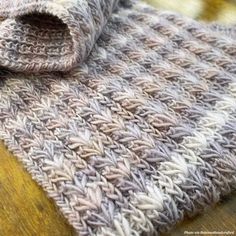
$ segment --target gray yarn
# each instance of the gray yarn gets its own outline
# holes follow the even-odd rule
[[[82,62],[89,53],[116,5],[119,0],[63,0],[59,1],[55,0],[22,0],[12,1],[6,0],[1,2],[0,11],[0,15],[7,19],[2,23],[0,35],[1,42],[0,49],[0,64],[15,71],[35,72],[50,71],[63,71],[71,69],[75,65]],[[47,16],[49,13],[51,17]]]
[[[193,216],[236,188],[236,42],[234,36],[235,28],[228,29],[221,26],[208,26],[171,12],[159,12],[147,5],[139,2],[124,8],[115,1],[79,1],[67,0],[30,2],[37,3],[33,8],[28,6],[26,1],[21,0],[21,11],[11,4],[15,1],[3,1],[8,12],[1,10],[1,15],[6,18],[0,25],[0,65],[9,72],[1,74],[0,101],[0,137],[36,180],[54,200],[79,235],[152,235],[168,231],[187,215]],[[60,7],[64,4],[71,13],[65,14],[48,8],[47,4]],[[28,49],[19,45],[30,42],[34,45]],[[64,20],[65,26],[51,13]],[[37,50],[48,53],[36,55]],[[41,37],[32,37],[37,32]],[[44,18],[38,13],[44,11]],[[56,73],[59,71],[70,71],[66,73]],[[62,17],[69,17],[69,21]]]

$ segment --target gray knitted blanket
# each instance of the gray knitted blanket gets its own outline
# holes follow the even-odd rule
[[[2,21],[0,25],[0,137],[36,180],[55,201],[65,216],[81,236],[88,235],[124,236],[129,235],[152,235],[167,231],[187,215],[194,215],[232,191],[236,185],[236,29],[216,25],[208,26],[171,12],[159,12],[141,2],[129,3],[125,1],[104,0],[2,0],[0,12]]]

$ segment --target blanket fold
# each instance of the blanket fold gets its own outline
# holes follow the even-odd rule
[[[0,26],[0,65],[8,68],[14,71],[35,72],[50,71],[67,71],[84,60],[91,50],[110,16],[117,4],[118,0],[83,0],[79,1],[75,0],[25,0],[9,1],[1,1],[0,11],[0,15],[4,20]]]

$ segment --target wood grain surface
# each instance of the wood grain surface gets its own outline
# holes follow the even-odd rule
[[[171,236],[194,235],[209,236],[209,235],[213,236],[218,235],[222,236],[229,235],[236,235],[236,193],[234,193],[229,196],[224,198],[223,200],[213,207],[213,206],[207,209],[201,214],[190,219],[186,219],[184,222],[180,223],[177,227],[173,229],[170,234],[165,234],[165,236]]]
[[[52,200],[48,199],[45,192],[32,180],[30,175],[23,168],[16,158],[11,155],[1,143],[0,146],[0,236],[70,236],[75,234],[72,228],[60,213]],[[188,235],[186,231],[190,232],[211,231],[209,232],[219,231],[235,231],[232,235],[236,235],[236,194],[233,194],[211,209],[207,209],[205,213],[192,219],[186,220],[175,228],[170,234],[166,234],[166,236],[173,236]],[[203,235],[217,235],[215,234],[200,234]],[[220,235],[227,235],[225,234],[217,234]]]
[[[68,236],[73,235],[73,231],[59,211],[55,206],[53,201],[48,199],[44,191],[32,180],[30,175],[24,170],[22,166],[5,148],[1,143],[0,145],[0,236]]]

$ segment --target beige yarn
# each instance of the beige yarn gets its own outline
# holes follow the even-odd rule
[[[22,1],[23,12],[13,5],[9,12],[1,12],[7,18],[0,24],[0,63],[3,68],[0,83],[0,138],[4,140],[9,149],[19,158],[33,177],[55,201],[65,216],[80,235],[152,235],[168,231],[186,215],[194,215],[236,188],[236,42],[234,36],[235,28],[227,29],[222,26],[207,26],[174,13],[157,11],[142,2],[136,2],[131,6],[118,6],[115,1],[61,1],[35,1],[33,14],[25,15],[29,10],[27,1]],[[49,6],[56,3],[57,7],[71,12],[64,17],[71,17],[72,21],[62,23],[56,18],[45,13],[53,13],[51,8],[45,8],[44,16],[34,13],[43,6]],[[41,51],[37,54],[33,45],[27,54],[12,42],[28,42],[38,44]],[[57,71],[70,70],[66,74]],[[34,39],[35,31],[40,35]],[[57,17],[65,16],[55,12]],[[83,28],[82,19],[87,27]],[[41,54],[46,47],[47,53]],[[40,33],[46,36],[41,39]],[[4,43],[9,43],[11,49]],[[27,72],[41,72],[36,74]]]
[[[0,15],[7,19],[1,24],[0,40],[1,38],[0,51],[0,64],[14,71],[34,72],[51,71],[63,71],[71,69],[75,65],[82,62],[84,58],[88,55],[117,3],[117,0],[79,0],[19,0],[15,1],[3,0],[0,7]]]

